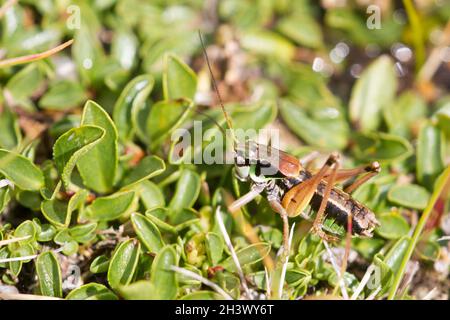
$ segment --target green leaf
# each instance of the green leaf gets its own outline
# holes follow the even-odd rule
[[[53,155],[56,166],[66,187],[70,184],[70,177],[73,170],[79,159],[103,139],[105,135],[105,130],[97,126],[82,126],[80,127],[71,129],[57,139],[53,147]]]
[[[385,242],[383,239],[375,238],[355,238],[353,239],[352,240],[352,247],[366,259],[371,260],[376,253],[378,253],[383,246]]]
[[[380,114],[383,108],[387,107],[393,100],[397,87],[397,80],[394,66],[391,59],[387,56],[381,56],[365,70],[357,81],[352,90],[350,101],[350,118],[356,128],[362,131],[370,131],[378,128],[380,121]]]
[[[194,105],[190,100],[164,100],[156,103],[152,106],[147,121],[147,131],[151,144],[151,148],[153,149],[161,144],[167,136],[169,136],[176,128],[182,124],[189,114]]]
[[[108,221],[116,219],[125,214],[130,212],[133,208],[135,197],[135,191],[128,191],[126,192],[119,192],[105,197],[101,197],[94,200],[91,205],[86,208],[86,215],[91,218],[97,220]]]
[[[167,100],[175,100],[181,98],[187,98],[193,100],[196,92],[197,84],[197,77],[195,73],[191,70],[189,66],[184,63],[180,58],[173,54],[167,54],[165,57],[165,66],[163,76],[163,82],[164,98]]]
[[[92,223],[88,223],[79,225],[72,227],[69,229],[69,233],[72,238],[79,243],[86,243],[94,239],[96,235],[96,233],[95,232],[98,224],[94,222]]]
[[[0,128],[3,128],[0,131],[0,148],[4,148],[10,150],[14,148],[18,145],[21,140],[21,134],[19,125],[16,117],[13,112],[12,112],[4,104],[0,111]]]
[[[415,253],[417,253],[421,259],[428,261],[435,261],[439,258],[440,254],[440,246],[437,242],[433,241],[420,241],[415,249]]]
[[[216,292],[203,290],[200,290],[187,294],[180,298],[180,300],[224,300],[224,297]]]
[[[31,104],[28,99],[40,88],[43,83],[44,79],[44,73],[40,70],[39,63],[32,63],[22,69],[18,72],[12,77],[10,79],[6,85],[5,89],[10,93],[15,103],[24,104],[24,108],[30,109],[34,108]]]
[[[10,189],[5,187],[4,188],[0,188],[0,215],[9,202],[11,197],[10,196]]]
[[[102,128],[105,132],[104,138],[82,156],[78,159],[77,166],[84,183],[88,188],[100,193],[105,193],[111,191],[116,173],[118,162],[118,148],[117,143],[118,137],[117,130],[112,120],[103,108],[91,100],[85,104],[82,118],[81,125],[94,125]]]
[[[140,243],[135,239],[129,239],[118,246],[112,257],[108,270],[107,279],[110,286],[114,289],[121,285],[126,285],[130,283],[136,270],[139,258],[140,248]]]
[[[158,294],[154,286],[150,281],[146,280],[140,280],[131,284],[123,286],[119,286],[117,289],[120,294],[124,299],[129,300],[159,300]]]
[[[67,228],[60,230],[53,239],[55,243],[61,245],[63,248],[63,253],[68,256],[72,255],[78,252],[79,246],[77,242],[70,236],[69,231]]]
[[[199,175],[195,172],[187,169],[182,170],[177,184],[175,193],[170,202],[169,206],[172,210],[176,211],[180,210],[184,208],[190,208],[193,206],[199,195],[200,189],[201,179]]]
[[[210,262],[213,266],[218,264],[219,262],[222,258],[224,247],[224,245],[222,237],[216,233],[212,232],[207,232],[205,242],[207,254]]]
[[[47,242],[52,240],[56,233],[56,229],[53,225],[49,224],[46,223],[46,224],[41,225],[40,231],[38,232],[37,237],[37,241],[42,242]]]
[[[308,284],[312,277],[310,272],[308,270],[300,269],[294,269],[286,272],[286,282],[291,286],[295,287],[300,286],[304,286]]]
[[[388,134],[381,132],[375,132],[371,133],[363,134],[355,136],[357,144],[354,150],[357,157],[365,161],[383,161],[387,162],[394,161],[400,161],[405,159],[413,153],[413,149],[409,141],[399,136]]]
[[[398,185],[391,188],[388,193],[388,200],[398,205],[405,207],[417,209],[421,210],[425,208],[429,200],[430,196],[429,192],[424,188],[420,186],[413,184],[406,185]]]
[[[426,117],[427,113],[427,105],[421,96],[411,91],[406,91],[390,106],[384,109],[384,117],[389,128],[389,132],[406,138],[410,138],[413,130],[416,125]]]
[[[48,251],[42,253],[37,257],[36,264],[36,270],[39,282],[39,286],[41,294],[45,296],[62,297],[62,284],[61,271],[60,266],[56,257],[53,252]]]
[[[241,34],[240,41],[242,47],[252,53],[278,59],[283,61],[287,61],[291,60],[294,56],[295,52],[295,46],[285,38],[273,32],[267,31],[262,31],[258,30],[256,31],[248,31]]]
[[[445,133],[447,138],[450,137],[450,101],[446,103],[441,107],[441,108],[437,110],[433,116],[433,117],[437,119],[437,126]]]
[[[32,242],[36,240],[36,235],[37,231],[35,226],[33,222],[29,220],[26,220],[19,225],[14,232],[14,237],[18,238],[23,237],[29,237],[26,239],[17,242],[21,245],[27,244]]]
[[[154,78],[150,75],[144,74],[137,77],[130,81],[124,89],[114,105],[113,116],[114,123],[116,124],[119,136],[123,140],[130,140],[134,133],[132,118],[133,109],[140,109],[146,100],[153,88],[154,84]]]
[[[281,116],[286,123],[288,127],[302,139],[309,144],[318,147],[332,149],[342,149],[348,144],[348,128],[341,112],[335,108],[328,108],[329,112],[325,112],[325,108],[320,108],[324,110],[324,116],[317,114],[318,108],[313,108],[316,110],[316,115],[312,114],[309,110],[298,105],[288,100],[282,100],[280,107]]]
[[[145,180],[137,184],[136,188],[139,195],[141,201],[144,205],[147,210],[158,207],[165,207],[165,199],[161,189],[154,183],[147,180]]]
[[[376,232],[382,237],[388,239],[397,239],[403,236],[408,234],[410,227],[407,221],[399,214],[395,212],[389,212],[381,214],[377,217],[381,225],[380,227],[376,228]]]
[[[160,250],[155,259],[152,265],[151,276],[150,280],[154,287],[159,299],[166,300],[170,300],[175,298],[177,294],[178,285],[176,275],[170,268],[177,265],[177,256],[175,250],[171,246],[167,245]]]
[[[277,27],[280,33],[281,33],[293,40],[298,44],[313,48],[319,48],[323,46],[322,41],[322,34],[321,27],[312,16],[307,13],[300,12],[284,17],[278,22]]]
[[[238,104],[229,106],[232,108],[231,117],[233,120],[233,124],[235,129],[253,129],[258,130],[263,128],[274,121],[277,115],[277,106],[274,100],[267,100],[249,105],[242,105]],[[223,118],[223,114],[221,114],[222,119]]]
[[[66,80],[62,80],[54,83],[47,92],[43,95],[39,101],[39,106],[44,109],[53,110],[67,110],[76,107],[82,103],[86,99],[86,95],[82,86],[78,82]]]
[[[77,288],[73,290],[67,295],[66,299],[69,300],[118,300],[117,296],[113,292],[103,285],[98,283],[88,283]]]
[[[236,254],[240,263],[241,267],[253,264],[258,262],[265,258],[269,253],[271,248],[270,244],[263,242],[259,243],[255,243],[237,251]],[[221,266],[231,272],[237,272],[236,266],[232,258],[233,257],[229,257],[220,264]]]
[[[442,131],[440,129],[429,123],[425,123],[421,128],[419,133],[417,147],[417,157],[416,172],[418,181],[430,191],[433,187],[436,179],[444,169],[444,154],[445,138]]]
[[[163,221],[160,213],[164,211],[164,215],[168,215],[167,214],[168,209],[160,207],[155,207],[157,208],[153,208],[146,211],[145,216],[153,222],[160,230],[164,232],[168,232],[173,234],[177,234],[177,232],[176,228],[169,224]]]
[[[400,238],[389,251],[386,256],[384,260],[386,264],[390,267],[395,275],[398,271],[400,267],[402,261],[410,243],[411,239],[411,238],[407,236],[403,236],[405,237]]]
[[[0,173],[22,190],[38,191],[44,187],[44,177],[40,169],[29,159],[23,156],[6,150],[0,149]]]
[[[160,174],[165,171],[166,167],[164,161],[160,158],[156,156],[147,156],[140,161],[137,166],[132,169],[128,174],[126,174],[121,183],[122,186],[128,188],[132,185],[139,183],[152,178]]]
[[[40,209],[41,199],[42,201],[41,196],[39,192],[25,191],[20,191],[16,193],[16,199],[21,205],[34,211],[38,211]]]
[[[89,269],[90,271],[91,272],[95,274],[98,273],[102,273],[107,272],[109,267],[110,261],[105,255],[101,255],[97,257],[96,257],[92,262]]]
[[[131,216],[131,220],[134,229],[139,239],[148,252],[153,253],[158,253],[164,245],[160,232],[153,222],[148,218],[138,213],[133,213]]]
[[[58,227],[67,227],[70,223],[73,211],[77,210],[84,202],[88,195],[88,191],[83,189],[79,189],[70,199],[68,203],[64,201],[55,198],[48,200],[42,201],[41,206],[41,210],[45,218],[51,223]]]

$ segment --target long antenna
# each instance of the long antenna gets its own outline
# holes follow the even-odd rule
[[[208,55],[207,54],[202,35],[200,30],[198,30],[198,33],[202,48],[208,68],[211,75],[212,83],[217,96],[221,107],[224,114],[227,125],[230,130],[233,130],[233,128],[231,120],[226,111],[219,91],[217,85],[215,78],[213,74]],[[236,144],[237,140],[232,131],[232,137]]]
[[[213,122],[224,135],[225,136],[226,136],[226,132],[224,128],[211,116],[201,111],[194,108],[193,110],[198,114],[203,116],[207,118],[209,120]]]

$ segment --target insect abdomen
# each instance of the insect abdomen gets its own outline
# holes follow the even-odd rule
[[[335,219],[338,224],[345,227],[347,230],[347,223],[348,215],[352,214],[352,233],[370,237],[372,234],[373,228],[378,225],[378,221],[376,220],[375,215],[372,211],[339,189],[333,188],[330,193],[330,196],[327,203],[325,211],[326,215]],[[326,186],[325,183],[320,183],[310,203],[313,210],[317,211],[319,209]]]

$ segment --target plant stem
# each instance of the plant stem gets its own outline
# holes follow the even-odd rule
[[[443,190],[447,189],[447,184],[450,184],[450,165],[446,169],[438,179],[437,182],[436,187],[428,204],[419,220],[414,232],[407,250],[404,256],[398,272],[395,277],[394,282],[389,293],[388,300],[394,300],[395,296],[406,269],[407,264],[411,257],[417,244],[418,240],[434,207],[436,202],[441,194]]]
[[[1,60],[0,63],[0,68],[10,67],[16,65],[27,63],[39,60],[44,59],[64,49],[72,44],[74,40],[72,39],[68,41],[54,48],[53,48],[41,53],[33,54],[25,56],[17,57],[9,59]]]
[[[412,0],[402,0],[405,7],[406,11],[411,27],[412,31],[415,50],[416,59],[415,60],[415,64],[416,72],[418,72],[425,61],[425,55],[424,38],[421,25],[420,18],[413,4]]]

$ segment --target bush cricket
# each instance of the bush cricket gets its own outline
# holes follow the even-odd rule
[[[228,211],[233,212],[238,210],[264,192],[272,209],[282,217],[283,223],[283,240],[284,252],[287,253],[289,228],[288,217],[295,217],[300,214],[310,205],[313,210],[317,212],[311,231],[327,241],[337,240],[323,230],[323,223],[326,216],[334,218],[336,223],[346,228],[348,233],[367,237],[371,237],[375,227],[379,225],[374,213],[364,205],[351,197],[351,193],[372,177],[380,172],[380,164],[376,162],[351,169],[339,169],[339,156],[336,152],[331,154],[318,172],[312,173],[303,167],[300,160],[293,156],[280,150],[248,140],[240,143],[232,133],[234,144],[235,175],[239,180],[250,182],[250,191],[228,206]],[[225,108],[213,74],[201,33],[199,31],[199,37],[206,62],[211,76],[211,80],[228,127],[233,132],[232,122]],[[357,178],[343,190],[336,187],[336,183],[344,182],[353,178]],[[262,175],[263,168],[273,168],[274,175]]]

